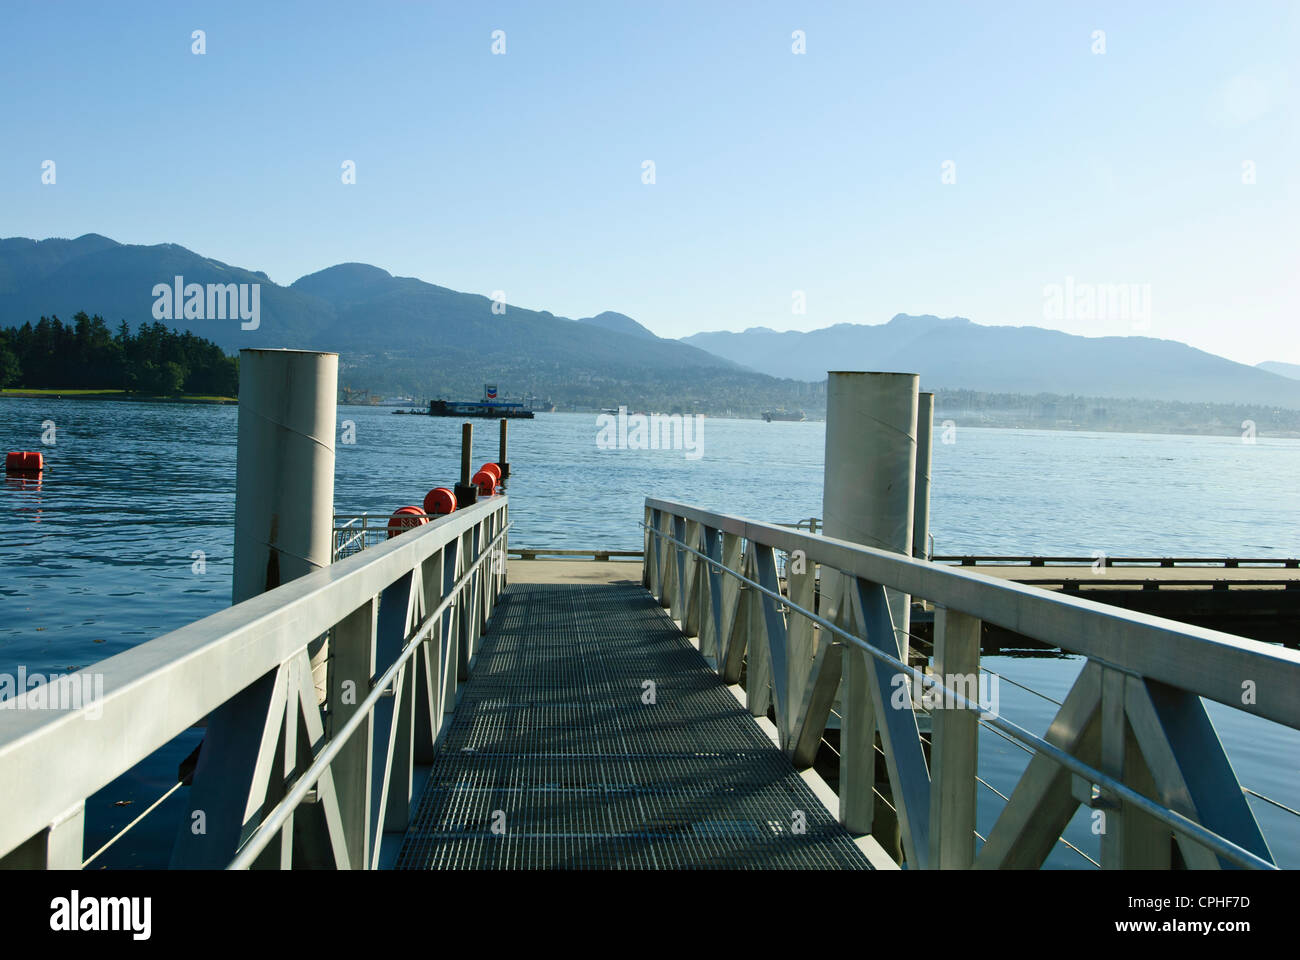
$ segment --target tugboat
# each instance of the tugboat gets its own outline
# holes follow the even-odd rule
[[[781,410],[763,412],[762,417],[767,422],[801,422],[806,421],[806,416],[804,410],[787,411]]]
[[[451,401],[437,399],[429,401],[428,416],[522,419],[534,419],[534,412],[521,402],[510,402],[498,400],[498,393],[496,384],[485,384],[483,401]]]

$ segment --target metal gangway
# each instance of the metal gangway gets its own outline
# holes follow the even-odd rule
[[[1099,864],[1104,867],[1274,868],[1275,860],[1201,698],[1296,729],[1300,724],[1300,656],[1296,652],[833,538],[653,498],[644,503],[644,564],[601,562],[641,573],[639,582],[506,584],[510,499],[500,494],[386,540],[366,541],[334,563],[81,671],[103,677],[103,698],[73,709],[0,709],[0,866],[73,869],[95,863],[84,847],[85,800],[192,726],[210,724],[185,801],[171,863],[197,867],[612,868],[984,868],[1041,866],[1081,806],[1102,823]],[[980,707],[980,631],[995,623],[1088,659],[1047,729],[1037,733]],[[975,833],[980,729],[991,729],[1032,756],[991,831]],[[891,592],[935,606],[933,651],[921,652],[891,618]],[[815,769],[833,737],[838,755],[834,787]],[[212,723],[224,713],[242,717],[241,725]]]

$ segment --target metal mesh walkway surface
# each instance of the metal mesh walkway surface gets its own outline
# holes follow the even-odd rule
[[[398,869],[506,869],[867,868],[867,861],[783,756],[646,591],[635,584],[515,584],[502,596],[395,863]]]

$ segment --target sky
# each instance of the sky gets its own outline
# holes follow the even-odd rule
[[[978,323],[1045,326],[1087,336],[1139,335],[1178,340],[1241,362],[1300,361],[1300,143],[1297,102],[1300,2],[991,3],[551,2],[543,3],[36,3],[0,7],[0,236],[69,237],[95,232],[128,244],[178,243],[208,257],[266,273],[278,284],[347,260],[574,318],[615,309],[667,337],[755,326],[807,330],[845,322],[881,324],[897,313],[961,315]],[[51,159],[55,183],[41,182]]]

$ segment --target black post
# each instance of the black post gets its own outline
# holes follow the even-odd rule
[[[507,419],[501,418],[500,423],[499,458],[497,462],[501,472],[501,479],[504,481],[509,475],[509,464],[507,460]]]
[[[476,487],[470,483],[471,469],[473,425],[469,421],[462,424],[462,443],[460,481],[455,485],[454,492],[458,509],[476,503],[478,491]]]

